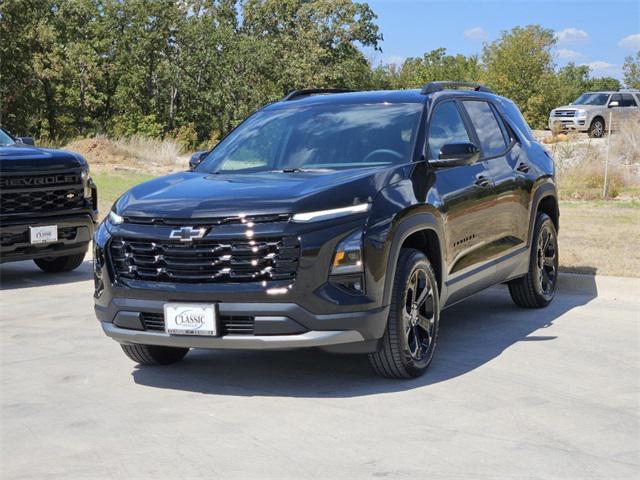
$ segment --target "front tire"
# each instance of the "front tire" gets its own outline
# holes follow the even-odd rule
[[[592,122],[588,130],[589,137],[596,138],[600,138],[604,136],[605,130],[605,126],[604,121],[600,118],[595,118]]]
[[[553,300],[556,291],[558,274],[558,248],[557,235],[554,223],[546,213],[537,213],[530,256],[528,273],[524,276],[508,282],[508,286],[511,297],[518,306],[524,308],[540,308],[545,307]]]
[[[379,344],[377,351],[368,356],[375,371],[382,376],[390,378],[409,378],[421,376],[429,366],[436,350],[439,327],[439,316],[440,312],[438,286],[433,269],[427,257],[420,251],[413,249],[403,249],[400,254],[394,279],[390,312],[385,333]]]
[[[34,260],[35,264],[43,271],[49,273],[53,273],[68,272],[73,270],[80,266],[83,262],[86,254],[86,252],[73,255],[57,257],[51,257],[39,258]]]
[[[132,344],[120,344],[121,348],[128,357],[135,362],[141,365],[157,366],[160,365],[170,365],[182,360],[189,350],[188,348],[169,347],[152,345]]]

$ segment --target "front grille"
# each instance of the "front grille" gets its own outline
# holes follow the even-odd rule
[[[47,191],[39,190],[14,192],[12,191],[3,191],[0,195],[0,214],[35,213],[60,211],[83,207],[83,188],[74,188],[70,187]]]
[[[16,244],[30,244],[30,233],[28,227],[23,231],[18,233],[4,232],[0,233],[0,245],[4,247],[12,246]],[[77,227],[62,227],[58,229],[58,241],[67,240],[72,240],[76,238],[77,232]]]
[[[573,110],[556,110],[554,114],[554,117],[558,118],[559,117],[575,117],[577,111]]]
[[[111,242],[110,249],[111,259],[116,275],[122,278],[160,282],[197,283],[220,282],[247,282],[267,280],[286,280],[294,278],[297,269],[300,247],[296,237],[286,237],[278,239],[226,241],[196,240],[190,243],[175,241],[159,241],[139,239],[116,238]]]
[[[237,316],[223,315],[219,317],[221,334],[222,336],[231,335],[254,335],[255,319],[251,316]],[[161,313],[142,313],[141,317],[145,330],[152,331],[165,331],[164,315]]]

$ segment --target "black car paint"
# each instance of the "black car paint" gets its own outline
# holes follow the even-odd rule
[[[15,213],[3,213],[0,217],[0,236],[25,234],[31,226],[57,225],[58,229],[69,228],[76,228],[77,234],[73,239],[61,239],[57,242],[43,245],[29,245],[27,241],[9,245],[3,244],[0,250],[0,263],[47,257],[55,257],[80,253],[87,250],[97,222],[97,190],[91,179],[86,178],[93,193],[91,199],[85,199],[79,207],[67,209],[52,209],[48,211],[31,211]],[[61,188],[50,182],[41,184],[41,179],[51,177],[61,180],[72,176],[82,180],[82,171],[88,171],[87,161],[78,154],[66,151],[36,147],[20,143],[0,147],[0,190],[1,194],[21,192],[49,191]],[[78,188],[85,188],[83,182],[68,186]],[[12,182],[17,178],[25,180]]]
[[[373,342],[366,349],[371,352],[384,329],[397,260],[402,246],[410,245],[428,252],[439,279],[441,305],[447,307],[487,287],[526,274],[533,226],[536,210],[543,204],[558,226],[558,213],[552,160],[518,118],[514,118],[507,100],[484,92],[445,91],[422,95],[417,91],[362,92],[304,97],[290,102],[308,107],[327,102],[342,104],[381,102],[421,102],[425,105],[412,156],[404,164],[381,168],[356,169],[323,173],[281,172],[234,175],[215,175],[197,171],[179,173],[150,181],[132,189],[118,200],[113,209],[126,220],[121,226],[103,222],[95,235],[100,288],[95,297],[97,317],[104,322],[112,322],[120,310],[159,310],[165,301],[200,301],[252,305],[259,309],[286,311],[292,304],[317,317],[304,325],[308,329],[353,328],[363,332],[364,338]],[[109,267],[107,245],[113,235],[165,240],[174,226],[195,225],[209,217],[250,213],[298,213],[339,207],[371,201],[371,212],[340,219],[304,224],[289,222],[254,225],[254,238],[284,235],[300,237],[301,255],[297,276],[293,282],[177,284],[116,279]],[[430,116],[440,101],[484,100],[492,104],[513,134],[513,140],[504,154],[467,165],[435,168],[426,158],[425,143]],[[330,265],[335,248],[341,240],[355,231],[363,230],[364,274],[364,294],[347,293],[330,280]],[[206,234],[210,238],[232,238],[244,235],[245,225],[220,225]],[[150,226],[125,222],[128,217],[159,218],[169,223]],[[349,320],[349,315],[369,312],[374,321]],[[275,297],[266,292],[275,287],[287,287],[286,294]],[[335,321],[317,322],[318,317],[344,315]],[[264,109],[288,108],[287,102],[277,102]]]

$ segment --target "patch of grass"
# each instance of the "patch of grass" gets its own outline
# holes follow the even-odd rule
[[[592,272],[596,274],[636,277],[640,277],[640,251],[637,247],[637,240],[640,236],[640,201],[575,201],[560,203],[560,230],[559,234],[560,264],[563,271],[579,273]]]
[[[135,172],[96,171],[93,171],[92,177],[97,186],[98,190],[99,209],[101,218],[106,215],[117,198],[132,187],[156,177],[153,175]]]

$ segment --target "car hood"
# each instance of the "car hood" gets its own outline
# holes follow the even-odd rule
[[[87,164],[83,157],[75,153],[62,150],[49,149],[29,146],[16,145],[12,146],[0,147],[0,170],[2,173],[25,172],[44,173],[50,171],[67,170],[77,168],[85,167]]]
[[[595,110],[599,109],[606,108],[605,106],[587,105],[579,105],[573,104],[575,105],[567,105],[554,108],[553,110],[585,110],[589,111],[591,110]]]
[[[139,217],[189,219],[234,215],[245,213],[292,213],[321,210],[371,201],[376,192],[385,185],[394,174],[394,169],[360,169],[343,171],[284,173],[279,172],[246,174],[211,174],[196,172],[181,172],[149,181],[135,187],[123,195],[116,203],[116,212],[122,216]]]

